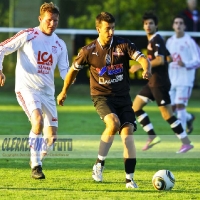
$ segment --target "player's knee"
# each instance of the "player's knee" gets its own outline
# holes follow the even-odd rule
[[[162,118],[166,121],[172,116],[167,113],[162,113]]]
[[[120,127],[120,123],[115,121],[112,121],[112,122],[106,125],[107,129],[110,129],[111,134],[112,133],[117,133],[115,132],[119,131]]]
[[[106,116],[104,120],[104,121],[106,124],[106,128],[110,130],[108,131],[113,134],[115,134],[118,130],[119,132],[120,126],[120,122],[117,116],[113,114],[109,114],[111,115]]]
[[[31,120],[32,128],[33,132],[36,134],[41,134],[41,133],[43,129],[44,123],[43,124],[43,119],[33,119]]]

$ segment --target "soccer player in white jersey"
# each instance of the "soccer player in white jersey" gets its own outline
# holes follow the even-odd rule
[[[4,56],[17,51],[17,59],[15,79],[15,91],[18,102],[25,112],[31,123],[31,128],[29,136],[30,154],[31,152],[30,161],[32,172],[32,177],[36,179],[44,179],[45,177],[42,171],[42,159],[53,146],[54,141],[55,142],[57,133],[58,121],[56,105],[54,95],[55,88],[54,83],[54,72],[57,65],[59,69],[61,77],[64,79],[67,73],[69,68],[67,48],[63,40],[60,39],[54,32],[57,27],[60,13],[58,7],[52,3],[45,3],[40,7],[39,26],[34,28],[30,28],[19,32],[11,38],[6,40],[0,44],[0,84],[3,85],[5,81],[5,77],[2,73],[3,67],[2,65]]]
[[[199,48],[193,39],[184,31],[186,27],[185,22],[185,18],[181,15],[177,15],[173,21],[173,27],[175,34],[168,39],[166,43],[166,46],[172,58],[172,62],[169,65],[169,75],[171,83],[171,88],[169,93],[170,93],[171,102],[175,111],[176,109],[177,116],[180,120],[184,129],[186,129],[186,125],[188,125],[188,133],[192,132],[193,126],[192,128],[192,123],[194,119],[194,115],[187,113],[186,108],[189,99],[191,94],[194,82],[195,76],[195,71],[200,65],[200,55]]]

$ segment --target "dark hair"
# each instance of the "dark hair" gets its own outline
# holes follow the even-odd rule
[[[47,3],[45,1],[45,3],[41,5],[40,10],[40,16],[41,16],[46,12],[50,12],[51,13],[60,15],[59,9],[53,2]]]
[[[152,19],[154,21],[155,25],[158,25],[158,20],[157,16],[152,12],[154,11],[147,11],[149,12],[145,12],[143,16],[143,24],[145,20]]]
[[[180,14],[179,14],[177,15],[173,18],[172,24],[173,22],[174,24],[175,19],[180,18],[182,19],[185,25],[186,25],[186,20],[184,16]]]
[[[108,23],[115,23],[115,19],[110,13],[106,12],[101,12],[101,13],[97,15],[95,23],[96,23],[96,27],[99,27],[100,26],[102,21],[104,21]]]

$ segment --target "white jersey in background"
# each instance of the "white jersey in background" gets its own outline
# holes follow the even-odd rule
[[[196,43],[195,42],[189,35],[185,33],[183,37],[179,38],[177,38],[175,34],[167,40],[166,45],[167,48],[171,55],[173,60],[169,65],[169,76],[171,83],[172,86],[188,86],[193,87],[195,75],[195,72],[196,68],[200,67],[200,50]],[[186,65],[183,67],[178,65],[177,61],[181,60]]]
[[[11,38],[6,40],[0,44],[0,70],[3,68],[2,63],[5,55],[11,54],[13,52],[17,50],[17,57],[15,85],[15,91],[17,92],[23,89],[32,89],[40,91],[45,94],[54,95],[55,90],[54,81],[54,71],[57,65],[59,69],[62,79],[64,79],[67,73],[69,68],[68,55],[66,46],[63,40],[62,40],[54,33],[50,36],[45,35],[40,31],[39,27],[27,29],[19,32]]]

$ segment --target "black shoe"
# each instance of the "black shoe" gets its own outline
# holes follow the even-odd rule
[[[193,123],[195,119],[195,116],[192,114],[191,113],[192,118],[188,121],[187,122],[187,132],[186,130],[187,134],[190,134],[193,130]]]
[[[32,172],[31,177],[37,179],[45,179],[45,176],[42,171],[42,167],[39,165],[40,166],[35,166],[32,170]]]

